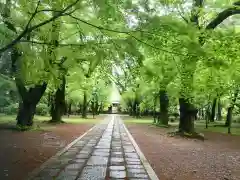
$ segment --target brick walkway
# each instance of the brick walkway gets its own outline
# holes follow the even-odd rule
[[[102,123],[97,125],[85,135],[74,143],[71,147],[67,148],[63,153],[55,156],[33,173],[29,179],[34,180],[94,180],[117,179],[134,180],[149,179],[158,180],[154,172],[146,160],[143,159],[141,154],[134,144],[132,137],[128,132],[119,116],[111,115],[106,118]]]

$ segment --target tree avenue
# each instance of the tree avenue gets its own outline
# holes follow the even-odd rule
[[[238,21],[240,10],[240,1],[221,0],[217,3],[209,0],[126,0],[120,1],[110,0],[106,1],[92,0],[32,0],[31,2],[23,0],[6,0],[0,2],[1,18],[2,22],[0,26],[1,33],[0,50],[0,85],[1,89],[0,104],[2,113],[17,113],[16,120],[19,127],[24,130],[33,125],[34,114],[51,115],[51,122],[57,123],[62,122],[62,116],[79,113],[85,119],[89,110],[94,115],[104,112],[111,104],[108,97],[111,92],[112,83],[116,84],[121,95],[121,111],[137,118],[145,115],[154,117],[154,123],[167,126],[172,116],[177,118],[179,113],[179,122],[178,133],[195,134],[194,121],[198,119],[205,119],[207,128],[208,123],[225,118],[225,125],[231,132],[232,116],[236,116],[240,108],[238,99],[240,78],[239,26]],[[112,73],[113,67],[117,67],[117,72]]]

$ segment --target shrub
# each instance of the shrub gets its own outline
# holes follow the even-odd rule
[[[240,116],[233,116],[232,120],[233,118],[232,122],[235,123],[240,123]]]
[[[3,108],[3,112],[8,115],[16,114],[18,111],[18,103],[13,103],[15,104],[11,104],[8,106]]]
[[[43,103],[39,103],[37,106],[36,110],[36,114],[38,115],[42,115],[42,116],[50,114],[49,113],[49,109],[48,105]]]
[[[239,123],[240,125],[240,119],[237,119],[233,120],[233,123]]]
[[[169,117],[170,122],[175,122],[176,118],[174,117]]]

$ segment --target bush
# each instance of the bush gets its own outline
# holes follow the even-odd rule
[[[170,122],[175,122],[176,118],[171,116],[169,118]]]
[[[180,116],[179,113],[175,112],[176,113],[172,113],[170,114],[176,118],[178,118]]]
[[[37,106],[36,110],[36,114],[39,115],[40,115],[44,116],[49,114],[49,109],[48,105],[43,103],[39,103]]]
[[[80,113],[79,109],[80,111],[80,107],[76,106],[77,105],[72,105],[71,110],[71,114],[79,114]]]
[[[240,116],[233,116],[233,122],[236,123],[240,123]]]
[[[3,108],[3,112],[8,115],[17,114],[18,110],[18,103],[13,103],[15,104],[11,104],[8,106]]]
[[[240,119],[237,119],[233,120],[233,123],[239,123],[240,125]]]
[[[179,120],[179,117],[175,115],[171,114],[169,117],[169,121],[172,122],[174,122]]]

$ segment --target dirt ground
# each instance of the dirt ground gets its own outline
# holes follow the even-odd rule
[[[127,124],[128,129],[133,136],[142,151],[154,169],[160,180],[240,180],[240,136],[231,136],[223,134],[210,132],[203,133],[208,140],[203,141],[190,139],[185,139],[178,137],[171,137],[167,135],[168,129],[153,127],[155,126],[140,124]]]
[[[92,127],[95,124],[61,124],[57,125],[50,131],[38,131],[20,132],[7,128],[5,124],[1,124],[0,127],[0,176],[0,180],[22,180],[26,178],[29,173],[39,166],[48,159],[54,155],[61,149]]]

